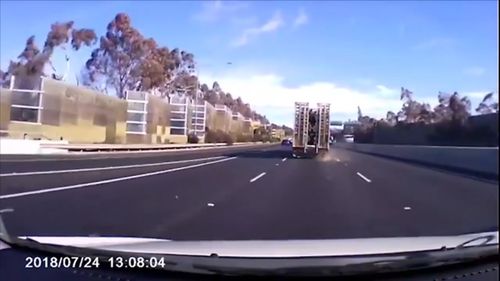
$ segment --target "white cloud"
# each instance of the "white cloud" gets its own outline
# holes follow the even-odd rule
[[[482,100],[486,94],[490,93],[492,91],[477,91],[473,92],[466,92],[460,95],[465,96],[466,96],[472,99],[480,99]]]
[[[293,26],[296,27],[303,25],[307,23],[309,19],[307,14],[306,14],[304,10],[300,9],[302,10],[299,10],[299,13],[295,19],[294,18]]]
[[[278,10],[273,16],[273,17],[263,24],[259,26],[245,29],[241,35],[237,39],[232,42],[232,47],[238,47],[243,46],[249,43],[253,39],[257,37],[262,34],[267,33],[273,32],[284,26],[285,23],[281,14]]]
[[[355,83],[365,86],[370,86],[374,84],[376,82],[373,79],[369,78],[358,78],[354,80],[354,84]]]
[[[348,87],[342,87],[332,82],[320,81],[313,82],[293,87],[284,86],[284,78],[274,73],[253,73],[237,70],[224,75],[208,75],[202,77],[202,81],[218,81],[224,91],[230,92],[234,96],[239,96],[259,112],[266,115],[271,122],[292,126],[294,105],[294,101],[304,101],[314,105],[319,102],[331,102],[332,119],[339,119],[343,120],[357,118],[357,106],[360,106],[364,114],[377,118],[384,118],[388,109],[397,112],[401,107],[401,102],[397,94],[390,97],[386,94],[396,91],[384,86],[374,87],[370,91],[364,92]]]
[[[475,66],[476,67],[473,67],[465,68],[463,71],[464,74],[470,76],[481,76],[486,72],[484,68]]]
[[[309,102],[313,106],[319,102],[327,102],[331,104],[331,119],[344,121],[348,119],[357,120],[357,106],[361,107],[363,114],[377,119],[385,118],[387,111],[399,112],[403,103],[400,99],[399,88],[395,88],[381,84],[381,83],[363,87],[365,91],[353,86],[342,86],[332,81],[315,81],[294,86],[286,86],[285,78],[276,73],[260,71],[258,67],[234,66],[224,72],[205,71],[201,73],[201,80],[208,85],[212,85],[213,81],[217,81],[225,92],[230,92],[233,97],[240,97],[247,102],[258,112],[267,116],[270,121],[279,124],[293,125],[294,102],[299,101]],[[471,113],[475,114],[474,110],[482,99],[490,91],[480,91],[459,92],[461,96],[467,96],[472,102]],[[438,91],[424,96],[416,92],[413,97],[417,102],[428,103],[433,109],[438,103]]]
[[[203,22],[214,22],[228,15],[230,15],[240,10],[244,9],[248,7],[248,3],[238,2],[224,2],[220,0],[212,1],[203,2],[201,11],[200,11],[193,16],[193,19]]]
[[[437,48],[447,47],[451,46],[454,42],[455,41],[449,38],[434,38],[429,40],[421,42],[417,44],[412,48],[415,50],[427,50]]]
[[[379,91],[381,95],[386,96],[391,96],[399,92],[395,89],[392,89],[387,87],[383,85],[376,85],[376,87]]]

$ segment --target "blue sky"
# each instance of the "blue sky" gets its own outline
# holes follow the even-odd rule
[[[413,90],[416,99],[435,104],[438,91],[457,91],[468,95],[475,105],[487,91],[498,91],[498,72],[497,1],[491,1],[422,1],[418,2],[402,1],[371,2],[355,1],[345,2],[257,1],[253,2],[231,1],[188,1],[182,2],[160,1],[110,1],[61,1],[47,2],[1,1],[0,18],[0,49],[2,69],[20,53],[27,37],[34,35],[41,46],[52,22],[74,20],[77,27],[93,28],[99,35],[104,33],[107,24],[117,12],[124,12],[130,15],[133,25],[145,35],[170,48],[178,47],[193,53],[199,64],[199,71],[202,81],[210,84],[215,80],[234,96],[241,96],[272,121],[292,125],[293,101],[332,102],[332,119],[356,119],[357,105],[361,106],[363,113],[379,118],[389,110],[400,110],[399,88],[403,86]],[[88,57],[91,49],[85,48],[76,53],[71,53],[71,73],[68,82],[75,83],[74,77]],[[62,50],[53,59],[56,68],[64,69]]]

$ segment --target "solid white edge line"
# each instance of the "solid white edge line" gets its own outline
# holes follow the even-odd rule
[[[283,162],[287,160],[287,158],[283,158],[282,161]]]
[[[110,179],[99,181],[58,187],[39,190],[26,192],[3,195],[0,195],[0,199],[5,199],[25,196],[29,195],[40,194],[73,189],[104,184],[122,181],[139,178],[157,175],[162,174],[194,168],[204,166],[236,159],[238,157],[229,157],[231,158],[226,158],[209,162],[197,164],[165,170],[135,175]]]
[[[359,172],[357,172],[357,175],[367,182],[369,183],[372,181],[366,177]]]
[[[265,173],[267,172],[262,172],[262,173],[255,177],[250,180],[251,183],[257,180],[267,174]]]
[[[193,162],[208,160],[213,160],[223,158],[226,156],[218,156],[216,157],[212,157],[192,159],[182,160],[177,160],[165,162],[151,163],[143,164],[139,164],[120,166],[110,166],[106,167],[86,168],[76,169],[60,170],[38,171],[22,172],[16,173],[16,172],[1,174],[0,173],[0,177],[25,176],[28,175],[34,175],[55,174],[59,173],[80,172],[98,171],[107,170],[114,170],[130,168],[136,168],[157,166],[173,164],[177,164]]]

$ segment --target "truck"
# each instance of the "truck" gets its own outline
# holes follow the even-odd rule
[[[330,120],[330,103],[318,103],[316,108],[310,108],[308,102],[295,102],[295,111],[294,132],[292,140],[292,156],[295,158],[310,157],[314,157],[329,151],[330,145],[330,130],[329,126]]]

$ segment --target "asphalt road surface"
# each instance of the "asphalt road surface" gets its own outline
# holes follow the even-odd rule
[[[0,213],[10,234],[26,236],[50,235],[55,236],[119,236],[150,237],[181,240],[307,239],[450,235],[498,229],[498,182],[485,181],[449,172],[365,154],[334,148],[328,154],[316,159],[292,159],[290,148],[277,145],[261,145],[253,147],[238,147],[188,151],[118,154],[96,154],[81,156],[46,156],[2,157],[0,165]]]

